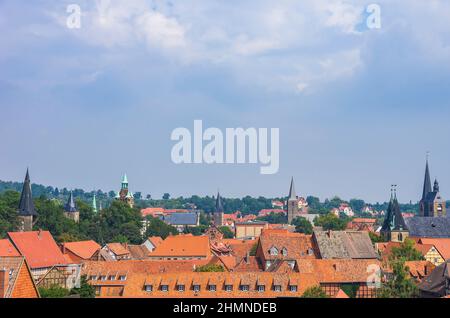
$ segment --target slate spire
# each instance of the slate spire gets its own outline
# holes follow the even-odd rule
[[[434,183],[433,192],[438,193],[440,189],[439,188],[439,183],[437,179],[436,179]]]
[[[432,188],[430,175],[428,158],[427,156],[425,175],[423,189],[423,191],[422,200],[426,200],[428,193],[432,192]]]
[[[218,192],[216,200],[216,203],[215,212],[224,212],[223,204],[222,199],[219,192]]]
[[[289,195],[289,200],[296,200],[297,198],[295,188],[294,182],[294,178],[292,177],[290,186]]]
[[[66,212],[77,212],[77,208],[75,203],[74,200],[73,193],[71,190],[68,201],[64,207]]]
[[[399,203],[397,197],[396,189],[396,185],[393,185],[391,189],[391,197],[382,229],[383,232],[388,232],[392,230],[408,230],[406,225],[400,209]]]
[[[36,216],[37,214],[32,198],[31,183],[30,181],[29,170],[27,169],[26,175],[20,199],[19,208],[19,215],[24,216]]]

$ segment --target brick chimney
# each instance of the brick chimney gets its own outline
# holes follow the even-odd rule
[[[4,268],[5,269],[0,269],[0,298],[5,298],[7,290],[9,286],[9,275],[8,271]]]

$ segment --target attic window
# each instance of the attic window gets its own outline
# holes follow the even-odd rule
[[[161,285],[161,291],[164,292],[168,292],[169,286],[167,285]]]
[[[215,292],[216,290],[216,285],[208,285],[208,290],[211,292]]]
[[[192,286],[194,287],[193,288],[194,292],[199,292],[200,290],[200,285],[196,284]]]
[[[115,275],[110,275],[108,279],[108,280],[113,281],[116,279]]]
[[[269,251],[269,254],[275,256],[279,255],[278,254],[278,249],[276,247],[272,247]]]
[[[145,285],[144,288],[146,292],[152,292],[153,290],[153,286],[151,285]]]
[[[286,248],[283,248],[282,250],[282,254],[283,256],[287,256],[288,254],[288,252]]]
[[[184,292],[185,290],[185,285],[177,285],[177,290],[180,292]]]
[[[107,277],[106,275],[101,275],[100,278],[101,281],[106,281]]]
[[[127,277],[126,275],[120,275],[119,278],[120,281],[125,281]]]
[[[292,292],[297,292],[298,289],[296,285],[289,285],[289,291]]]
[[[90,280],[97,280],[97,276],[95,275],[91,275],[90,278]]]
[[[277,292],[281,292],[281,285],[274,285],[273,288],[274,291]]]
[[[265,290],[265,286],[263,285],[258,285],[257,287],[257,291],[260,292],[264,292]]]

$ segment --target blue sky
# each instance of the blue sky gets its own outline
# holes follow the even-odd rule
[[[450,199],[450,150],[448,146],[450,105],[450,3],[446,1],[375,1],[381,8],[382,29],[367,29],[365,8],[372,2],[327,0],[305,1],[214,1],[81,0],[51,1],[0,0],[0,26],[3,34],[0,38],[0,180],[21,180],[28,165],[34,182],[62,187],[109,190],[118,188],[123,173],[128,173],[131,189],[159,197],[166,191],[173,195],[212,194],[219,188],[226,197],[286,195],[291,175],[295,177],[297,191],[302,195],[315,195],[323,198],[338,195],[345,199],[356,197],[372,202],[387,200],[391,183],[399,184],[399,196],[402,201],[417,201],[421,192],[426,151],[431,151],[431,175],[439,179],[443,196]],[[178,127],[192,128],[194,119],[202,119],[206,127],[255,127],[280,128],[280,171],[274,175],[260,175],[258,165],[174,165],[170,158],[172,130]],[[81,29],[68,29],[66,7],[72,3],[78,3],[82,10]]]

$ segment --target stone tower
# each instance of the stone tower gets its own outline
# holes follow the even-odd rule
[[[68,201],[64,207],[64,214],[67,218],[72,220],[77,223],[79,223],[79,218],[80,214],[76,206],[73,195],[73,193],[71,190]]]
[[[397,197],[395,186],[393,186],[391,190],[391,196],[388,208],[384,222],[381,230],[381,234],[384,239],[388,241],[397,242],[402,242],[409,236],[409,232],[402,215],[400,210],[399,203]]]
[[[213,220],[214,224],[216,227],[220,227],[223,226],[223,217],[224,211],[222,199],[219,192],[218,192],[216,200],[216,204],[215,209],[213,216]]]

